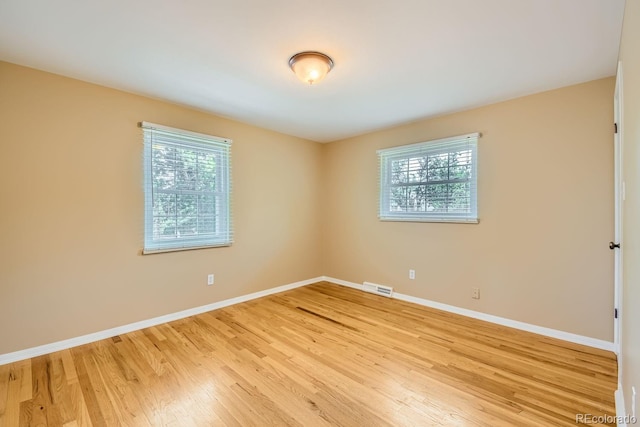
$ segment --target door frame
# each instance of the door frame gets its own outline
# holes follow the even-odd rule
[[[623,212],[623,204],[625,197],[625,186],[623,176],[623,98],[623,93],[622,89],[623,77],[622,62],[618,62],[614,95],[614,122],[616,125],[616,131],[614,137],[614,242],[620,244],[619,248],[614,250],[614,310],[617,310],[617,319],[614,315],[614,348],[618,358],[619,368],[621,364],[622,335],[621,332],[622,306],[623,297],[622,293],[623,277],[623,259],[622,252],[624,248],[622,240]],[[621,377],[620,367],[618,372],[620,379]]]

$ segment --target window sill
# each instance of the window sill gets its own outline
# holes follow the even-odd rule
[[[478,224],[480,219],[474,218],[475,219],[452,218],[432,218],[410,217],[379,217],[380,221],[387,222],[415,222],[426,223],[448,223],[471,224]]]
[[[152,255],[156,254],[172,252],[189,251],[194,250],[214,248],[223,247],[227,247],[231,246],[231,243],[225,243],[223,244],[205,245],[201,246],[187,247],[172,248],[152,249],[144,249],[141,251],[141,255]]]

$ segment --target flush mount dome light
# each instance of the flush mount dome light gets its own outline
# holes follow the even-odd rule
[[[332,59],[323,53],[311,51],[307,51],[294,54],[289,61],[289,65],[292,70],[301,81],[310,85],[316,84],[325,78],[328,73],[333,67],[334,64]]]

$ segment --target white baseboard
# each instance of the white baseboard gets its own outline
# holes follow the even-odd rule
[[[617,427],[627,427],[626,418],[626,413],[624,395],[622,387],[618,386],[620,387],[615,391],[615,399],[616,417],[618,421]]]
[[[352,288],[360,290],[363,290],[363,285],[334,278],[332,277],[324,276],[323,275],[322,280],[343,286]]]
[[[322,276],[249,294],[182,311],[161,316],[93,333],[73,338],[10,353],[0,354],[0,365],[6,364],[70,348],[153,326],[169,322],[251,300],[315,283],[322,281],[326,281],[347,287],[362,290],[363,285],[326,276]],[[395,292],[392,297],[401,300],[481,320],[579,344],[610,351],[615,351],[614,343],[534,325],[453,306]]]
[[[441,303],[400,293],[394,291],[392,297],[397,299],[448,312],[497,324],[545,336],[600,349],[614,352],[615,348],[614,343],[602,340],[553,329],[513,320],[480,312]],[[362,285],[330,277],[324,276],[323,280],[340,285],[362,290]]]
[[[318,277],[257,292],[221,301],[149,319],[101,331],[73,338],[18,351],[4,354],[0,354],[0,365],[2,365],[70,348],[146,328],[169,322],[251,300],[315,283],[324,280],[324,277]]]

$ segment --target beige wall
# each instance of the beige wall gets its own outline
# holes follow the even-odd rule
[[[321,275],[319,236],[320,207],[318,197],[321,174],[322,145],[146,98],[0,62],[0,354],[53,342]],[[233,139],[233,165],[235,244],[231,247],[143,256],[139,255],[143,242],[142,135],[137,123],[143,120]],[[216,273],[216,285],[206,287],[206,274]]]
[[[623,378],[622,384],[625,395],[627,411],[631,411],[631,387],[635,386],[640,394],[640,313],[640,165],[640,0],[627,0],[626,4],[620,56],[623,70],[623,108],[624,178],[626,185],[626,197],[623,210],[623,276],[622,349],[621,370]]]
[[[611,341],[612,259],[606,244],[612,236],[612,187],[611,106],[613,79],[600,80],[324,145],[272,132],[182,107],[6,63],[0,62],[0,142],[2,149],[0,181],[0,354],[53,342],[325,274],[358,283],[366,280],[394,286],[399,292],[513,319]],[[236,237],[232,247],[143,256],[139,255],[143,240],[142,145],[138,122],[144,120],[233,139],[234,218]],[[480,130],[479,225],[446,224],[382,223],[376,219],[377,193],[376,149]],[[471,287],[481,287],[482,299],[470,299]],[[206,287],[206,274],[216,273],[216,285]],[[415,282],[406,278],[409,267],[417,270]]]
[[[326,222],[323,231],[324,273],[329,276],[358,283],[366,281],[392,286],[399,292],[443,303],[608,341],[612,341],[613,279],[613,257],[606,244],[613,236],[613,166],[612,105],[614,78],[608,78],[437,118],[418,122],[330,144],[325,149],[325,183],[323,187],[323,207]],[[479,131],[483,134],[479,141],[479,225],[459,224],[380,222],[377,218],[377,149]],[[481,288],[481,300],[471,300],[471,287]],[[416,280],[408,280],[409,268],[416,269]]]

